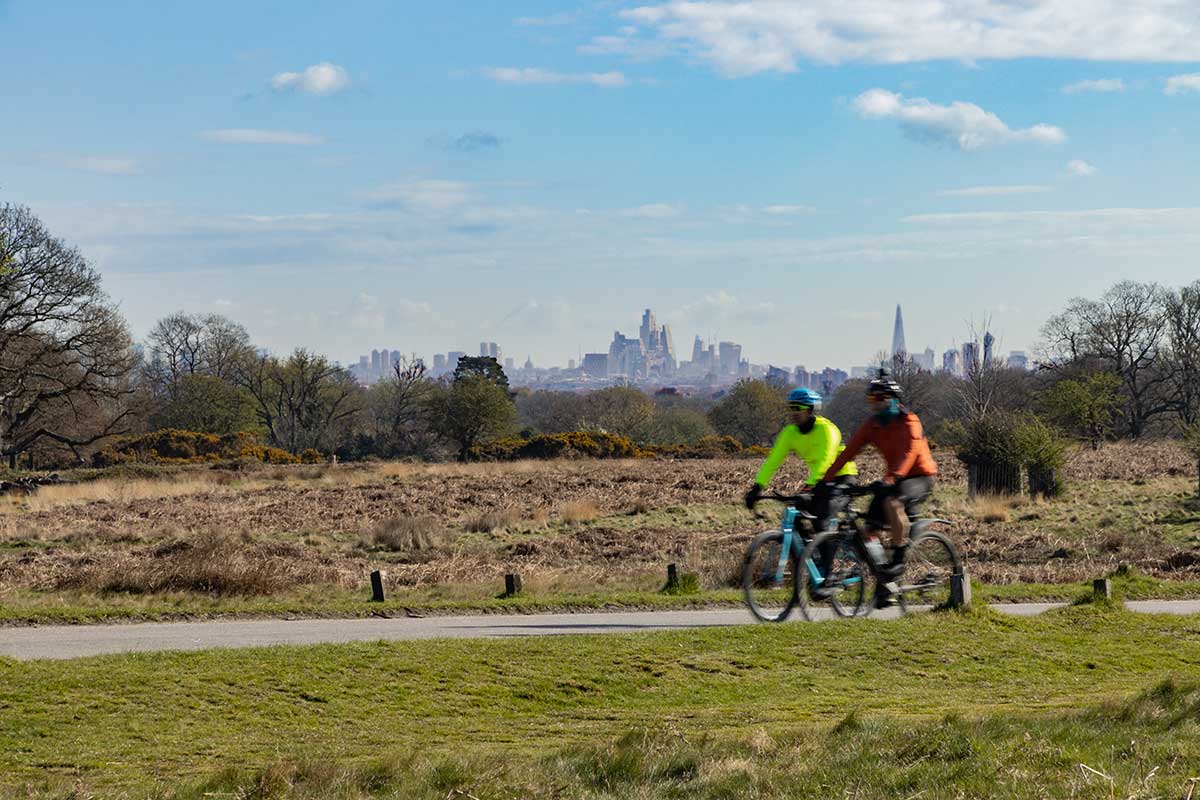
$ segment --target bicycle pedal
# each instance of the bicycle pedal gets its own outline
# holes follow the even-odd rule
[[[899,584],[893,581],[893,582],[884,583],[883,587],[889,594],[894,595],[901,593],[901,588]]]

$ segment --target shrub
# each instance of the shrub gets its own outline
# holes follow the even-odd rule
[[[1015,432],[1018,452],[1026,468],[1031,496],[1055,497],[1062,493],[1061,471],[1067,460],[1068,445],[1056,431],[1036,417],[1019,426]]]
[[[263,445],[253,433],[243,432],[221,435],[174,429],[163,429],[146,434],[120,439],[95,454],[92,461],[97,468],[134,463],[159,464],[179,464],[212,463],[241,460],[249,460],[275,464],[298,464],[302,459],[283,450]]]
[[[600,432],[576,431],[568,433],[560,433],[534,436],[528,439],[503,439],[473,448],[470,455],[474,459],[497,460],[569,458],[578,457],[607,458],[631,458],[637,455],[637,449],[631,440],[623,436]]]
[[[324,455],[319,451],[314,448],[308,448],[301,452],[299,458],[302,464],[317,464],[324,463],[325,459]]]

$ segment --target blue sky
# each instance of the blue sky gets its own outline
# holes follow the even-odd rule
[[[672,324],[677,347],[688,354],[693,334],[735,339],[755,363],[851,366],[888,344],[894,304],[903,303],[910,347],[944,349],[989,315],[1005,349],[1031,349],[1042,321],[1074,294],[1096,295],[1123,277],[1180,285],[1200,277],[1200,2],[1089,0],[946,0],[937,4],[844,0],[709,2],[591,2],[99,3],[0,1],[7,122],[0,131],[0,201],[29,205],[61,236],[92,259],[139,337],[170,311],[220,312],[245,324],[256,341],[281,352],[304,345],[345,361],[376,346],[429,355],[497,340],[509,355],[543,364],[606,348],[614,329],[632,332],[645,305]]]

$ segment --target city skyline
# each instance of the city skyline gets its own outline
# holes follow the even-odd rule
[[[638,298],[676,331],[740,343],[762,363],[816,360],[851,365],[876,348],[898,300],[904,306],[908,346],[942,353],[966,336],[969,320],[992,312],[1003,347],[1032,350],[1042,323],[1075,296],[1096,297],[1123,278],[1180,286],[1193,280],[1200,169],[1192,153],[1200,125],[1200,30],[1188,4],[1067,4],[1030,0],[1028,12],[988,17],[987,5],[948,1],[924,17],[907,4],[741,2],[705,4],[554,2],[391,4],[368,0],[340,7],[295,3],[282,26],[277,8],[218,0],[202,5],[172,4],[151,15],[136,5],[10,0],[0,3],[0,65],[23,78],[8,88],[23,123],[0,130],[0,201],[28,205],[53,231],[95,264],[138,339],[171,312],[220,313],[245,324],[254,340],[278,353],[299,346],[343,357],[374,341],[424,353],[496,340],[510,355],[559,364],[601,348]],[[939,45],[945,30],[992,31]],[[862,30],[842,24],[869,9],[872,26]],[[1057,21],[1049,32],[1027,27],[1042,17]],[[707,23],[686,13],[707,8]]]
[[[817,358],[810,370],[806,363],[759,362],[743,357],[742,345],[731,341],[704,341],[700,334],[694,336],[690,360],[678,359],[668,324],[659,325],[652,308],[644,308],[637,337],[629,337],[616,330],[606,352],[580,352],[580,358],[569,358],[565,364],[541,362],[536,366],[530,353],[519,369],[513,356],[505,357],[503,349],[497,342],[482,341],[478,353],[495,359],[517,384],[536,385],[548,377],[554,381],[631,382],[652,385],[707,383],[724,384],[747,377],[783,380],[790,384],[829,391],[849,379],[869,377],[879,368],[888,366],[874,361],[880,354],[909,358],[917,368],[929,372],[946,372],[961,376],[968,367],[978,367],[981,362],[996,363],[1027,370],[1031,362],[1025,350],[1000,351],[998,339],[987,329],[980,338],[973,329],[971,338],[939,354],[931,345],[913,353],[908,351],[901,303],[896,306],[890,349],[879,349],[863,363],[839,365]],[[348,368],[363,383],[372,383],[387,375],[395,360],[421,361],[435,378],[453,373],[465,351],[435,352],[431,358],[419,353],[384,349],[361,355]]]

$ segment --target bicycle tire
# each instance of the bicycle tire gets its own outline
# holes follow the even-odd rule
[[[787,555],[782,576],[778,572],[780,549],[783,545],[783,534],[778,531],[767,531],[756,536],[747,549],[742,568],[742,585],[745,602],[755,618],[763,622],[783,622],[792,612],[800,599],[796,578],[798,564],[794,543]]]
[[[925,531],[912,538],[906,554],[904,572],[900,578],[901,588],[898,599],[902,615],[914,613],[918,610],[936,610],[949,606],[952,576],[963,574],[962,559],[957,549],[948,537],[936,531]]]
[[[828,602],[837,616],[842,617],[857,616],[870,608],[869,600],[871,596],[867,591],[871,571],[857,548],[840,531],[827,531],[810,540],[802,553],[800,563],[805,565],[812,561],[819,564],[821,546],[830,541],[836,541],[833,559],[833,567],[824,580],[842,586],[841,592],[821,601],[814,600],[806,588],[797,592],[797,601],[802,614],[806,620],[813,620],[809,609],[810,603]]]

